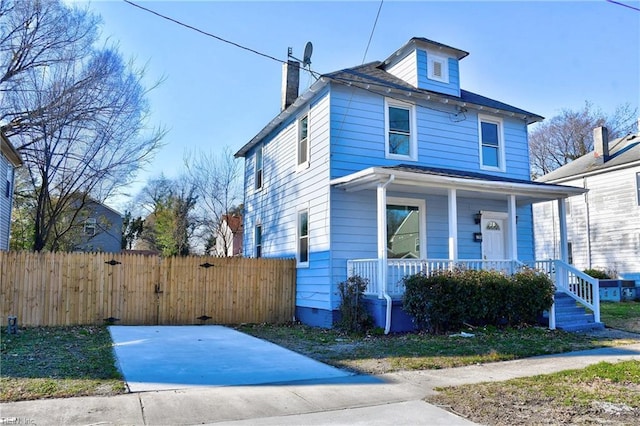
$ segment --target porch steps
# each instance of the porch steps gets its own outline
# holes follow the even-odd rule
[[[575,300],[565,293],[557,292],[555,298],[556,328],[570,332],[574,332],[596,330],[604,329],[604,324],[600,322],[595,322],[593,313],[588,313],[584,307],[577,304]]]

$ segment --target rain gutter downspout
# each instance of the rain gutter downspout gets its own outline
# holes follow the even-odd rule
[[[379,268],[378,279],[381,285],[382,296],[386,301],[386,317],[384,334],[389,334],[391,327],[392,300],[387,291],[387,253],[386,230],[387,226],[386,219],[386,187],[395,180],[395,175],[391,174],[386,182],[378,184],[377,191],[377,196],[378,206],[377,210],[378,214],[378,252],[380,264]]]

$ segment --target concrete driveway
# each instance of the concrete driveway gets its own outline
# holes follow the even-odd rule
[[[327,365],[271,343],[222,326],[110,326],[109,330],[113,339],[118,365],[131,392],[178,389],[201,386],[228,386],[297,383],[305,383],[374,382],[379,380],[373,377],[365,378]]]

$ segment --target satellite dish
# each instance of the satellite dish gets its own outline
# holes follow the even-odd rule
[[[311,42],[307,42],[305,46],[303,58],[303,66],[310,66],[311,62],[311,57],[313,50],[313,46]]]

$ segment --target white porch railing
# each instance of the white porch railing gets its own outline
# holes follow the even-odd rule
[[[404,295],[403,277],[421,272],[421,273],[428,274],[438,271],[452,270],[456,268],[478,270],[496,270],[508,274],[512,274],[518,271],[525,265],[517,261],[507,260],[484,260],[478,259],[453,261],[449,259],[387,259],[387,293],[394,298]],[[347,261],[348,276],[357,275],[368,280],[366,294],[382,297],[383,291],[378,279],[378,270],[380,263],[379,259],[359,259]]]
[[[590,276],[570,265],[560,260],[533,261],[529,266],[537,270],[545,272],[551,279],[556,286],[557,291],[562,291],[593,312],[595,323],[600,322],[600,307],[599,280]],[[552,323],[555,324],[555,314],[552,309],[550,316],[550,328]]]

